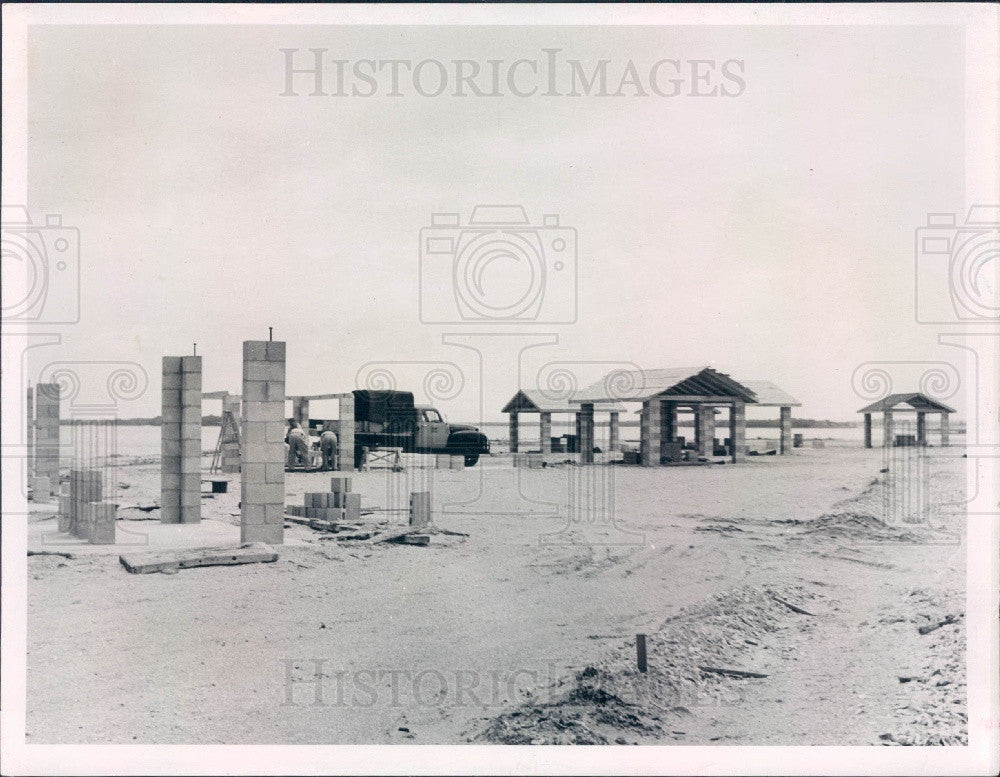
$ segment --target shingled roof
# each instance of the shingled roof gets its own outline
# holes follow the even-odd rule
[[[550,393],[536,389],[520,389],[504,407],[501,412],[506,413],[514,412],[535,413],[578,413],[580,409],[576,401],[552,396]],[[619,402],[610,401],[599,403],[598,409],[605,412],[625,412],[625,407]]]
[[[923,393],[916,392],[912,393],[903,393],[891,394],[861,409],[857,412],[864,413],[881,412],[892,409],[900,404],[909,404],[913,409],[921,411],[955,413],[955,409],[929,397]]]
[[[740,384],[750,389],[757,397],[755,405],[765,407],[799,407],[802,403],[772,382],[763,380],[748,380],[738,379]]]
[[[727,398],[735,397],[750,403],[756,402],[756,395],[749,387],[710,367],[689,367],[631,371],[620,370],[611,372],[581,391],[571,400],[575,403],[594,403],[611,400],[643,401],[659,395],[704,396]]]

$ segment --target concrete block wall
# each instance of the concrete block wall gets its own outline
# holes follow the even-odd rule
[[[161,523],[199,523],[201,516],[201,426],[202,360],[201,356],[164,357],[162,361],[161,481]]]
[[[60,456],[60,388],[59,383],[38,383],[35,390],[35,453],[34,476],[41,478],[48,478],[49,494],[34,494],[36,500],[43,496],[49,498],[58,491]],[[41,481],[37,485],[45,485]]]
[[[286,343],[272,341],[244,341],[243,346],[243,380],[241,429],[242,445],[241,494],[241,541],[283,544],[285,454],[284,441],[286,424],[284,419],[285,393]]]
[[[240,425],[241,421],[241,397],[228,394],[222,401],[223,423],[223,435],[221,443],[221,457],[220,468],[223,473],[240,473],[241,455]]]
[[[355,433],[355,410],[353,393],[348,392],[340,396],[339,403],[338,463],[339,471],[351,471],[355,470],[354,461]]]

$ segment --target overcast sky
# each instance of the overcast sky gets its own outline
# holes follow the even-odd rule
[[[481,382],[472,350],[442,344],[442,335],[470,328],[420,322],[420,231],[436,212],[460,212],[464,224],[475,204],[522,204],[534,225],[551,213],[577,232],[577,322],[570,325],[479,325],[473,331],[509,333],[475,341],[486,354],[482,408],[489,421],[520,384],[531,388],[546,362],[595,362],[579,369],[581,383],[622,362],[649,368],[709,364],[738,378],[772,379],[803,402],[800,416],[851,419],[864,401],[852,391],[851,374],[864,361],[954,359],[936,344],[936,329],[914,323],[914,232],[930,212],[960,210],[964,204],[964,68],[961,29],[937,27],[381,28],[341,27],[33,27],[31,31],[29,204],[34,214],[57,213],[81,231],[83,320],[66,330],[62,346],[38,351],[38,361],[116,359],[140,362],[151,375],[149,392],[125,410],[126,416],[158,413],[160,356],[189,353],[194,341],[205,358],[204,389],[240,391],[242,340],[266,339],[268,325],[287,343],[289,393],[347,391],[370,362],[423,362],[396,367],[397,385],[420,394],[427,363],[452,362],[465,382],[437,404],[454,420],[476,418]],[[383,74],[376,96],[311,97],[309,77],[296,76],[300,97],[285,97],[285,48],[300,49],[298,65],[309,64],[308,48],[325,48],[329,59],[473,60],[544,60],[546,47],[561,49],[560,60],[580,59],[587,73],[606,58],[613,92],[630,60],[643,80],[657,60],[714,60],[713,82],[740,94],[695,97],[689,72],[678,96],[624,96],[451,97],[422,97],[408,81],[402,97],[389,96]],[[573,290],[550,268],[544,300],[551,306],[565,305]],[[528,351],[519,377],[516,354],[534,335],[551,333],[560,342]],[[455,308],[453,290],[424,289],[437,309]],[[740,59],[742,81],[720,81],[719,66]],[[524,266],[499,263],[490,272],[510,272],[513,289]]]

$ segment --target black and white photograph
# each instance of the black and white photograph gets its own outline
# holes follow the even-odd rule
[[[1000,7],[996,4],[113,4],[3,4],[2,265],[2,674],[0,770],[4,774],[996,774],[1000,765]]]

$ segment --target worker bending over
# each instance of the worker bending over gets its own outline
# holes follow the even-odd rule
[[[292,468],[298,465],[307,466],[309,462],[308,439],[300,424],[294,420],[289,420],[289,429],[285,439],[288,445],[287,467]]]
[[[325,470],[337,470],[337,449],[338,439],[336,433],[330,428],[324,425],[324,430],[320,436],[320,447],[322,459],[322,468]]]

